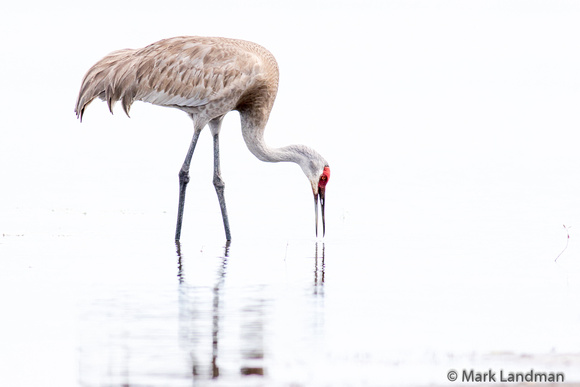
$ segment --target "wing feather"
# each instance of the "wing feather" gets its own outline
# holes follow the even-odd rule
[[[133,101],[138,100],[164,106],[173,106],[185,109],[203,106],[217,100],[224,101],[231,99],[232,108],[244,92],[258,80],[264,71],[263,63],[259,55],[237,41],[223,38],[178,37],[159,41],[141,49],[128,49],[116,51],[108,55],[98,62],[88,71],[83,80],[75,111],[81,120],[85,108],[93,100],[98,97],[106,101],[111,112],[116,101],[122,100],[123,109],[128,116]]]

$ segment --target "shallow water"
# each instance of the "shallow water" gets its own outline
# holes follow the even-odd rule
[[[567,382],[580,382],[577,329],[578,272],[566,250],[557,263],[550,259],[494,257],[490,249],[465,255],[464,245],[430,245],[431,249],[385,240],[363,246],[345,238],[309,239],[242,238],[226,247],[217,239],[205,244],[188,237],[178,246],[149,234],[122,237],[111,235],[39,234],[4,236],[0,241],[3,254],[2,291],[6,314],[2,351],[7,379],[18,385],[34,385],[49,377],[63,385],[102,386],[175,386],[208,385],[223,386],[448,385],[447,372],[452,369],[560,372],[565,373]],[[129,223],[162,224],[172,218],[167,214],[108,214],[119,226]],[[89,215],[57,212],[53,217],[65,229]],[[37,370],[33,375],[12,372],[30,368]]]
[[[316,320],[323,319],[321,306],[324,277],[324,258],[322,248],[297,262],[285,262],[283,268],[267,262],[267,257],[251,257],[243,264],[253,266],[249,271],[236,261],[235,250],[224,247],[223,251],[187,251],[186,246],[179,246],[175,256],[173,276],[155,285],[128,287],[121,285],[117,291],[108,297],[89,304],[81,316],[81,332],[83,337],[80,351],[81,381],[89,385],[102,383],[116,385],[128,384],[165,385],[191,385],[192,381],[213,381],[218,385],[239,385],[240,381],[262,384],[262,380],[277,369],[275,348],[281,344],[278,340],[291,340],[288,345],[306,346],[322,329]],[[288,282],[287,264],[295,267],[289,271],[308,270],[304,273],[299,273]],[[277,333],[280,323],[291,328],[282,335]]]
[[[238,257],[236,246],[190,251],[186,243],[175,252],[172,264],[174,271],[165,279],[151,283],[132,286],[120,283],[115,290],[99,291],[98,299],[82,302],[81,315],[80,380],[88,385],[121,385],[125,384],[168,385],[191,385],[192,381],[213,381],[216,385],[263,384],[265,378],[278,384],[285,381],[275,376],[281,366],[287,373],[296,361],[301,362],[303,358],[296,359],[292,353],[305,353],[317,347],[316,342],[321,342],[324,323],[324,246],[310,243],[311,251],[302,256],[288,246],[283,246],[285,255],[276,259],[259,252]]]

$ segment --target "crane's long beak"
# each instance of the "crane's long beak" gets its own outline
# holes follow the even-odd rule
[[[314,194],[315,212],[315,223],[316,235],[318,238],[318,212],[319,214],[318,208],[318,204],[320,200],[320,205],[322,214],[322,218],[323,236],[325,235],[325,188],[323,187],[319,187],[318,192],[317,194]]]

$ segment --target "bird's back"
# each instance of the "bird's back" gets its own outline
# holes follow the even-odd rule
[[[87,105],[97,97],[106,100],[112,113],[114,103],[120,100],[127,115],[133,101],[140,100],[158,105],[176,107],[196,115],[204,116],[201,120],[207,120],[236,109],[241,110],[246,109],[249,105],[268,114],[274,101],[278,86],[278,67],[272,54],[260,45],[246,41],[222,38],[196,37],[177,37],[159,41],[140,49],[126,49],[112,52],[91,67],[83,79],[75,111],[81,119]]]

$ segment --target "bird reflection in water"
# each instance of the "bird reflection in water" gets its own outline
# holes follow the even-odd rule
[[[286,359],[291,362],[308,350],[317,350],[323,347],[325,328],[325,284],[328,278],[325,274],[325,245],[320,243],[301,247],[301,251],[284,262],[272,260],[267,256],[256,266],[257,281],[236,277],[244,257],[235,255],[229,244],[210,254],[188,254],[188,249],[177,243],[177,288],[172,280],[145,286],[130,284],[97,291],[82,303],[79,351],[79,381],[82,386],[183,386],[215,380],[233,385],[243,385],[246,378],[264,378],[263,383],[268,383],[277,377],[274,370],[284,368]],[[295,349],[290,350],[284,345],[290,341]],[[289,269],[284,272],[276,269],[281,265]]]
[[[316,242],[315,247],[315,257],[314,280],[314,295],[319,295],[317,294],[323,295],[323,288],[325,277],[324,279],[325,273],[325,261],[324,263],[325,255],[325,247],[323,242],[321,247],[320,258],[319,255],[319,244],[320,243]]]
[[[182,329],[180,333],[181,343],[191,355],[192,363],[192,373],[194,380],[215,379],[221,376],[233,377],[231,363],[237,357],[240,365],[238,374],[245,375],[264,375],[264,368],[262,363],[264,356],[263,343],[264,307],[265,301],[260,298],[250,297],[244,299],[245,303],[239,306],[239,311],[233,314],[229,310],[227,321],[223,308],[224,287],[227,271],[230,243],[229,240],[224,248],[224,253],[217,268],[216,279],[209,294],[206,287],[193,285],[187,282],[183,266],[184,258],[182,254],[180,242],[176,242],[178,259],[178,278],[180,289],[180,325]],[[236,342],[227,334],[225,327],[226,321],[229,328],[235,330],[230,324],[239,319],[240,347],[237,351],[231,346]],[[221,358],[228,358],[228,366],[220,366],[219,357],[220,353],[228,353]],[[205,344],[211,336],[211,348]],[[238,353],[233,356],[232,349]],[[207,330],[211,326],[211,333]]]
[[[220,299],[226,275],[230,242],[226,243],[221,261],[218,267],[216,282],[211,289],[211,294],[207,294],[207,287],[197,287],[187,283],[184,272],[183,259],[180,242],[176,241],[178,261],[179,302],[180,316],[180,337],[182,346],[192,355],[192,374],[195,379],[217,379],[220,375],[220,369],[218,364],[220,321],[222,314],[220,308]],[[204,343],[208,337],[211,337],[211,350]],[[211,328],[211,335],[207,330],[208,324]],[[208,363],[203,361],[208,358],[212,360]]]
[[[265,362],[265,329],[275,298],[267,285],[258,285],[242,288],[226,288],[226,283],[230,245],[228,241],[224,248],[223,255],[219,257],[220,262],[215,265],[216,274],[214,282],[210,286],[191,283],[191,278],[186,278],[187,271],[184,267],[188,261],[183,255],[180,242],[176,242],[178,262],[180,345],[191,357],[191,371],[194,381],[222,378],[234,380],[241,376],[264,376],[266,371]],[[313,284],[312,288],[316,309],[323,308],[324,289],[325,275],[325,252],[323,243],[315,243],[314,256]],[[323,330],[324,322],[320,320],[322,313],[313,313],[315,331]]]

